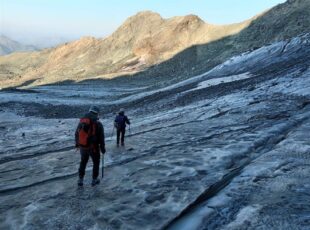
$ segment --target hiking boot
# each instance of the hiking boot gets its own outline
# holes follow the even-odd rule
[[[94,186],[100,183],[100,181],[97,177],[97,179],[93,179],[91,185]]]
[[[118,142],[116,146],[119,147],[119,146]]]
[[[78,186],[83,186],[83,178],[79,178],[78,181],[77,185],[78,183]]]
[[[124,146],[124,143],[121,143],[121,146]]]

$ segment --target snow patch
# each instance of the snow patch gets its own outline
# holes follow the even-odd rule
[[[173,230],[182,230],[195,229],[199,229],[200,225],[202,224],[205,217],[210,215],[215,211],[212,209],[207,207],[204,207],[200,208],[196,211],[190,213],[186,216],[184,217],[178,222],[170,228],[168,229]]]
[[[30,204],[29,205],[25,207],[23,222],[22,226],[21,227],[22,230],[28,223],[28,219],[32,212],[33,212],[38,209],[38,206],[37,206],[32,203]]]
[[[186,92],[195,91],[193,90],[198,90],[225,83],[227,83],[242,80],[247,79],[252,77],[254,76],[247,72],[242,74],[234,75],[226,77],[217,78],[211,79],[204,81],[200,82],[197,87]]]
[[[225,229],[240,229],[241,226],[244,225],[246,221],[250,221],[249,222],[253,221],[253,219],[258,211],[262,208],[261,207],[257,205],[257,206],[252,205],[254,206],[248,206],[241,209],[237,215],[235,220],[229,224],[227,225]]]
[[[226,205],[226,204],[232,199],[225,194],[223,193],[220,194],[210,199],[208,203],[208,207],[212,207],[213,208],[218,207],[222,207]]]

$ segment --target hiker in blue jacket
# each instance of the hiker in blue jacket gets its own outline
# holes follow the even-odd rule
[[[119,114],[115,117],[114,124],[115,129],[116,127],[117,133],[117,147],[119,147],[119,142],[121,138],[121,145],[124,146],[124,142],[126,129],[126,124],[130,125],[130,122],[123,109],[120,109]]]

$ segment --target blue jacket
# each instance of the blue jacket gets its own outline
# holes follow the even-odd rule
[[[130,126],[130,122],[128,118],[128,117],[123,114],[120,113],[120,114],[116,116],[114,122],[114,126],[118,129],[124,129],[126,128],[126,124],[129,124]]]

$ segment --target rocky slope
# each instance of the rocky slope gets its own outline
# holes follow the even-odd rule
[[[279,41],[297,36],[301,34],[310,32],[310,1],[306,0],[290,0],[285,3],[277,6],[265,12],[252,21],[249,26],[236,35],[225,37],[217,41],[202,45],[198,45],[188,49],[180,53],[174,58],[166,62],[159,66],[155,66],[148,71],[145,75],[157,76],[159,77],[163,75],[167,77],[182,76],[188,77],[202,73],[211,68],[221,63],[231,57],[239,54],[243,52],[254,50],[264,45],[270,44],[274,42]]]
[[[193,15],[164,19],[158,14],[148,11],[139,13],[129,18],[110,36],[104,39],[97,39],[90,37],[86,37],[74,42],[69,43],[47,51],[26,55],[24,58],[30,60],[29,64],[25,65],[25,69],[20,70],[19,63],[20,57],[14,55],[0,59],[0,65],[4,68],[1,72],[2,86],[18,84],[25,81],[41,79],[41,83],[55,82],[70,79],[77,80],[85,78],[97,77],[98,75],[113,76],[125,73],[130,73],[142,70],[151,65],[161,62],[170,58],[177,53],[195,44],[200,44],[216,40],[224,36],[230,35],[238,32],[248,25],[250,21],[242,23],[226,26],[217,26],[208,24],[202,21],[199,17]],[[22,76],[16,80],[16,72],[23,72]],[[41,56],[39,61],[35,56]],[[13,78],[13,81],[6,81]],[[42,64],[40,60],[44,60]]]
[[[20,44],[20,43],[9,38],[3,35],[1,35],[0,38],[0,55],[6,55],[14,52],[27,51],[33,51],[37,49],[33,46],[29,46]]]
[[[145,76],[186,77],[206,71],[230,57],[244,51],[286,38],[296,36],[301,33],[309,31],[310,2],[306,0],[290,0],[250,20],[237,24],[222,26],[211,25],[202,21],[199,17],[193,15],[164,19],[158,14],[151,12],[142,12],[130,18],[110,36],[104,39],[97,39],[89,37],[48,50],[23,56],[19,55],[12,55],[0,58],[0,71],[1,87],[16,86],[24,83],[36,85],[71,80],[78,80],[94,78],[107,78],[139,72],[138,76]]]

